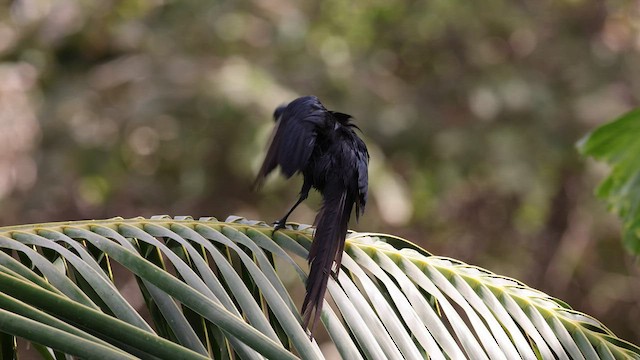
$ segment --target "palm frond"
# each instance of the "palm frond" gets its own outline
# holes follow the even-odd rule
[[[65,354],[93,358],[166,358],[199,359],[324,358],[316,342],[310,340],[302,326],[297,306],[282,279],[294,273],[301,282],[306,278],[305,260],[313,232],[308,225],[291,225],[275,234],[267,224],[233,217],[221,222],[212,218],[161,217],[23,225],[0,228],[0,331],[8,335],[0,337],[3,355],[16,351],[14,336],[32,341],[44,358],[59,358]],[[381,358],[486,359],[640,359],[640,348],[619,338],[593,317],[574,311],[567,304],[516,281],[452,259],[434,256],[410,242],[387,234],[349,233],[339,279],[329,281],[329,292],[336,306],[325,304],[321,320],[343,359]],[[121,287],[117,268],[134,277],[136,288],[144,301],[143,309],[136,308]]]

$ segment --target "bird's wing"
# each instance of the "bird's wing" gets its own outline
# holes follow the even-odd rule
[[[368,169],[369,155],[366,146],[362,140],[354,133],[354,150],[356,166],[357,176],[358,196],[356,200],[356,220],[363,213],[367,201],[368,189]]]
[[[365,147],[365,153],[360,153],[358,160],[358,200],[356,204],[357,209],[356,216],[357,220],[364,212],[365,206],[367,201],[368,193],[368,163],[369,157]]]
[[[278,164],[277,159],[277,155],[280,141],[279,139],[282,135],[279,131],[281,120],[277,121],[269,142],[270,144],[267,153],[260,169],[257,175],[254,183],[254,187],[257,188],[261,186],[265,178]]]
[[[309,160],[315,146],[319,130],[327,125],[328,118],[328,112],[315,96],[307,96],[296,99],[285,108],[274,130],[268,151],[262,166],[257,176],[256,182],[257,186],[275,167],[280,166],[284,175],[288,178],[297,172],[303,170]]]

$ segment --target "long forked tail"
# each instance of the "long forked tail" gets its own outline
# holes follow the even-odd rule
[[[310,330],[311,338],[320,317],[329,278],[331,276],[333,262],[336,261],[336,274],[340,266],[340,261],[343,249],[350,216],[354,202],[346,190],[339,191],[335,193],[325,192],[323,205],[315,220],[316,230],[309,254],[308,259],[310,270],[306,283],[306,295],[302,307],[304,321],[303,326]]]

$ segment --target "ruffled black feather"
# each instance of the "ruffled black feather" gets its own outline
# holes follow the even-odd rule
[[[363,214],[367,199],[368,185],[368,163],[369,157],[366,146],[354,131],[355,125],[351,122],[351,115],[327,110],[315,96],[304,96],[293,101],[285,107],[279,107],[273,114],[277,122],[267,154],[255,182],[258,187],[267,175],[279,165],[284,176],[288,178],[299,171],[304,175],[304,181],[299,200],[276,225],[276,230],[283,227],[288,216],[299,203],[306,198],[310,187],[317,189],[323,196],[323,205],[314,222],[316,230],[308,258],[310,269],[306,285],[306,294],[302,307],[304,321],[303,326],[309,329],[311,337],[320,317],[329,278],[332,273],[338,274],[351,212],[355,205],[357,218]]]

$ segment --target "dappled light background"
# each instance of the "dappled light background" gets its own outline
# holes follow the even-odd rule
[[[271,222],[280,217],[296,197],[301,181],[272,177],[258,193],[250,189],[273,125],[271,114],[276,106],[304,94],[318,95],[328,108],[353,114],[370,149],[370,199],[365,216],[353,228],[364,231],[387,232],[413,240],[435,254],[453,257],[526,282],[601,320],[619,336],[634,342],[640,341],[640,280],[637,262],[621,247],[619,222],[592,193],[608,169],[579,157],[574,145],[586,132],[640,104],[640,1],[440,1],[353,2],[333,0],[311,3],[278,0],[232,1],[141,1],[15,0],[0,8],[0,221],[1,225],[93,218],[147,216],[159,214],[227,217],[232,214]],[[311,224],[321,199],[313,195],[290,219]]]

